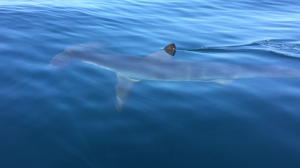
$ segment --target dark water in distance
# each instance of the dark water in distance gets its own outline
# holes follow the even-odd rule
[[[142,57],[161,49],[171,43],[175,43],[178,49],[173,59],[204,62],[216,62],[243,65],[281,66],[300,70],[300,14],[299,10],[300,2],[295,0],[279,1],[224,1],[218,0],[208,1],[128,1],[86,1],[78,0],[65,2],[57,1],[16,1],[0,0],[0,9],[0,167],[6,168],[61,167],[239,167],[300,167],[300,78],[262,78],[238,79],[226,85],[209,82],[180,81],[176,82],[142,80],[134,85],[121,113],[116,111],[115,106],[117,77],[115,73],[99,67],[81,62],[72,62],[61,71],[48,66],[52,58],[68,46],[97,41],[108,43],[101,49],[112,52]]]

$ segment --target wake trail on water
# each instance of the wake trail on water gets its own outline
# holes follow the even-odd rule
[[[269,52],[282,56],[300,58],[300,41],[285,39],[272,39],[268,40],[262,40],[253,42],[249,44],[238,45],[226,46],[212,46],[204,47],[193,49],[182,49],[181,51],[199,52],[204,53],[226,53],[247,52]]]

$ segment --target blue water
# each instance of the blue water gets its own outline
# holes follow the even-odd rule
[[[180,81],[176,82],[141,80],[134,85],[121,112],[117,112],[115,105],[116,98],[115,87],[117,80],[115,73],[90,64],[74,61],[61,70],[48,66],[52,58],[69,46],[98,41],[107,44],[101,48],[110,52],[143,57],[163,48],[170,43],[175,43],[178,49],[173,60],[225,63],[243,65],[281,66],[300,70],[300,2],[295,0],[267,1],[224,1],[220,0],[204,1],[181,1],[177,0],[165,1],[139,1],[125,0],[89,1],[77,0],[65,2],[57,1],[18,1],[0,0],[0,9],[0,167],[6,168],[89,167],[249,167],[300,167],[300,78],[261,78],[237,79],[226,85],[209,82]]]

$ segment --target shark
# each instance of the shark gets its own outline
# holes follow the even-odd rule
[[[116,73],[118,80],[117,84],[115,85],[116,95],[116,107],[117,111],[121,111],[123,106],[127,99],[129,92],[134,84],[142,80],[171,81],[190,81],[211,82],[226,85],[237,79],[248,78],[284,77],[300,77],[300,70],[286,67],[274,66],[250,65],[244,65],[210,62],[205,62],[181,60],[174,60],[173,57],[176,52],[176,47],[174,43],[168,45],[164,48],[157,51],[144,57],[139,57],[115,53],[105,51],[98,49],[104,44],[100,42],[88,43],[66,47],[64,51],[53,57],[50,62],[50,66],[56,68],[61,69],[68,65],[72,61],[79,61],[100,67]]]

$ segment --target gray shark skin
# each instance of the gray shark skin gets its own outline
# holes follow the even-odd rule
[[[221,84],[227,84],[236,79],[247,78],[283,77],[300,77],[300,70],[287,68],[288,67],[268,66],[249,66],[208,62],[198,62],[178,60],[172,60],[172,57],[175,53],[176,49],[175,44],[170,44],[163,49],[156,52],[145,57],[139,57],[123,55],[99,50],[98,48],[103,44],[95,41],[95,43],[90,43],[67,47],[63,52],[58,54],[51,59],[50,66],[52,67],[59,68],[63,68],[71,61],[80,61],[98,66],[116,73],[118,78],[118,82],[115,87],[116,91],[116,109],[120,111],[127,98],[128,94],[134,83],[143,80],[175,81],[192,81],[213,82]]]

